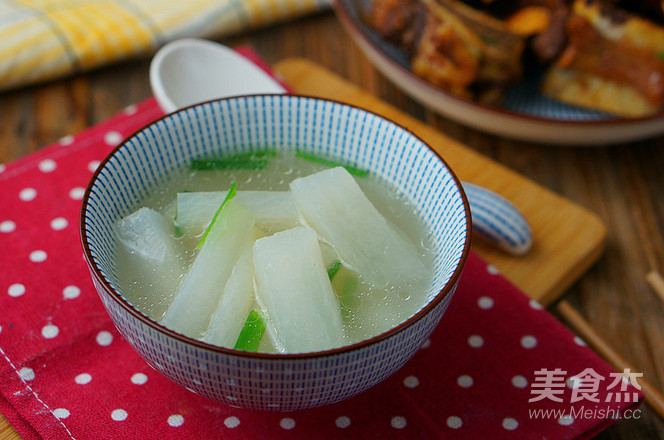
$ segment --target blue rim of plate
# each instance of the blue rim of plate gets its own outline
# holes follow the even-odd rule
[[[484,110],[526,120],[574,125],[590,125],[597,126],[623,124],[655,120],[664,118],[664,109],[654,114],[642,117],[633,118],[611,115],[603,112],[589,110],[561,103],[540,94],[538,90],[538,75],[526,79],[523,84],[509,90],[506,97],[505,105],[501,107],[480,103],[451,94],[431,84],[413,73],[410,68],[410,63],[403,49],[385,41],[374,31],[361,20],[359,8],[366,7],[368,0],[333,0],[334,10],[341,23],[349,29],[353,29],[373,50],[376,54],[393,67],[399,70],[411,80],[426,88],[433,94],[442,96],[449,100],[471,105]]]

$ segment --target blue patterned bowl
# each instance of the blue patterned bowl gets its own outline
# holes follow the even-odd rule
[[[290,411],[330,404],[357,394],[378,383],[399,369],[421,346],[441,319],[452,297],[469,251],[470,235],[469,207],[459,181],[441,158],[416,136],[392,122],[367,111],[340,103],[307,97],[280,95],[258,95],[212,101],[184,109],[158,120],[128,138],[105,158],[90,181],[83,200],[81,216],[81,235],[85,254],[95,286],[108,313],[121,334],[150,365],[175,382],[200,395],[237,407]],[[196,157],[247,152],[258,147],[302,151],[346,160],[371,171],[374,176],[391,182],[415,204],[429,231],[434,250],[434,278],[426,303],[418,312],[398,326],[380,335],[349,346],[318,352],[298,354],[267,354],[243,352],[211,345],[171,331],[145,315],[123,298],[113,256],[117,245],[113,229],[114,222],[135,210],[149,188],[162,180],[165,175]]]

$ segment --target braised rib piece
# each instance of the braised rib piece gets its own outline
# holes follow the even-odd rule
[[[565,1],[559,1],[551,5],[549,23],[545,30],[536,36],[530,44],[541,63],[548,63],[552,61],[561,53],[565,46],[566,42],[566,25],[571,11]]]
[[[370,9],[367,14],[366,19],[371,26],[385,39],[403,47],[411,53],[415,51],[420,40],[427,20],[428,12],[425,6],[418,0],[372,0]]]
[[[412,72],[433,84],[458,96],[493,103],[500,99],[506,86],[519,80],[521,75],[521,56],[524,46],[523,38],[510,32],[503,22],[454,0],[372,0],[369,22],[383,37],[404,47],[411,55]]]
[[[664,30],[649,21],[616,8],[607,3],[594,0],[576,0],[573,5],[572,14],[566,25],[567,46],[555,65],[546,76],[543,86],[544,93],[563,101],[581,106],[600,109],[610,113],[628,116],[642,116],[658,111],[664,103]]]
[[[504,22],[484,13],[469,7],[460,1],[452,0],[437,0],[438,4],[454,15],[481,40],[482,60],[480,71],[478,75],[478,81],[491,83],[508,84],[520,79],[521,71],[521,58],[525,44],[522,37],[511,32],[507,27]]]
[[[524,66],[534,71],[548,67],[542,85],[543,93],[557,100],[588,108],[631,117],[648,115],[664,109],[664,0],[371,0],[370,23],[385,38],[403,47],[409,55],[413,72],[429,82],[456,95],[481,102],[500,104],[502,96],[510,85],[520,80]],[[528,43],[529,51],[523,50]]]

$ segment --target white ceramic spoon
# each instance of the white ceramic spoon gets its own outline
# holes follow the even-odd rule
[[[251,94],[278,94],[288,92],[270,76],[247,59],[223,45],[206,40],[187,38],[169,43],[159,50],[152,60],[150,68],[150,80],[152,91],[162,110],[169,113],[181,108],[200,102],[218,98]],[[464,181],[463,186],[469,201],[472,215],[473,229],[490,240],[504,250],[514,255],[523,255],[530,250],[532,243],[532,233],[527,221],[514,205],[503,197],[490,190]]]

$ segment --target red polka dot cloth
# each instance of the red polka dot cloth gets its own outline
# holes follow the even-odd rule
[[[107,121],[1,168],[0,178],[0,411],[25,439],[153,439],[362,438],[511,438],[528,439],[589,438],[621,417],[636,417],[643,395],[542,308],[506,281],[495,268],[471,254],[456,294],[440,325],[418,353],[398,372],[374,388],[342,402],[317,409],[287,413],[252,411],[234,408],[210,401],[175,385],[146,364],[117,333],[93,287],[83,256],[78,231],[78,217],[84,188],[101,159],[127,135],[163,114],[152,99],[130,107]]]

